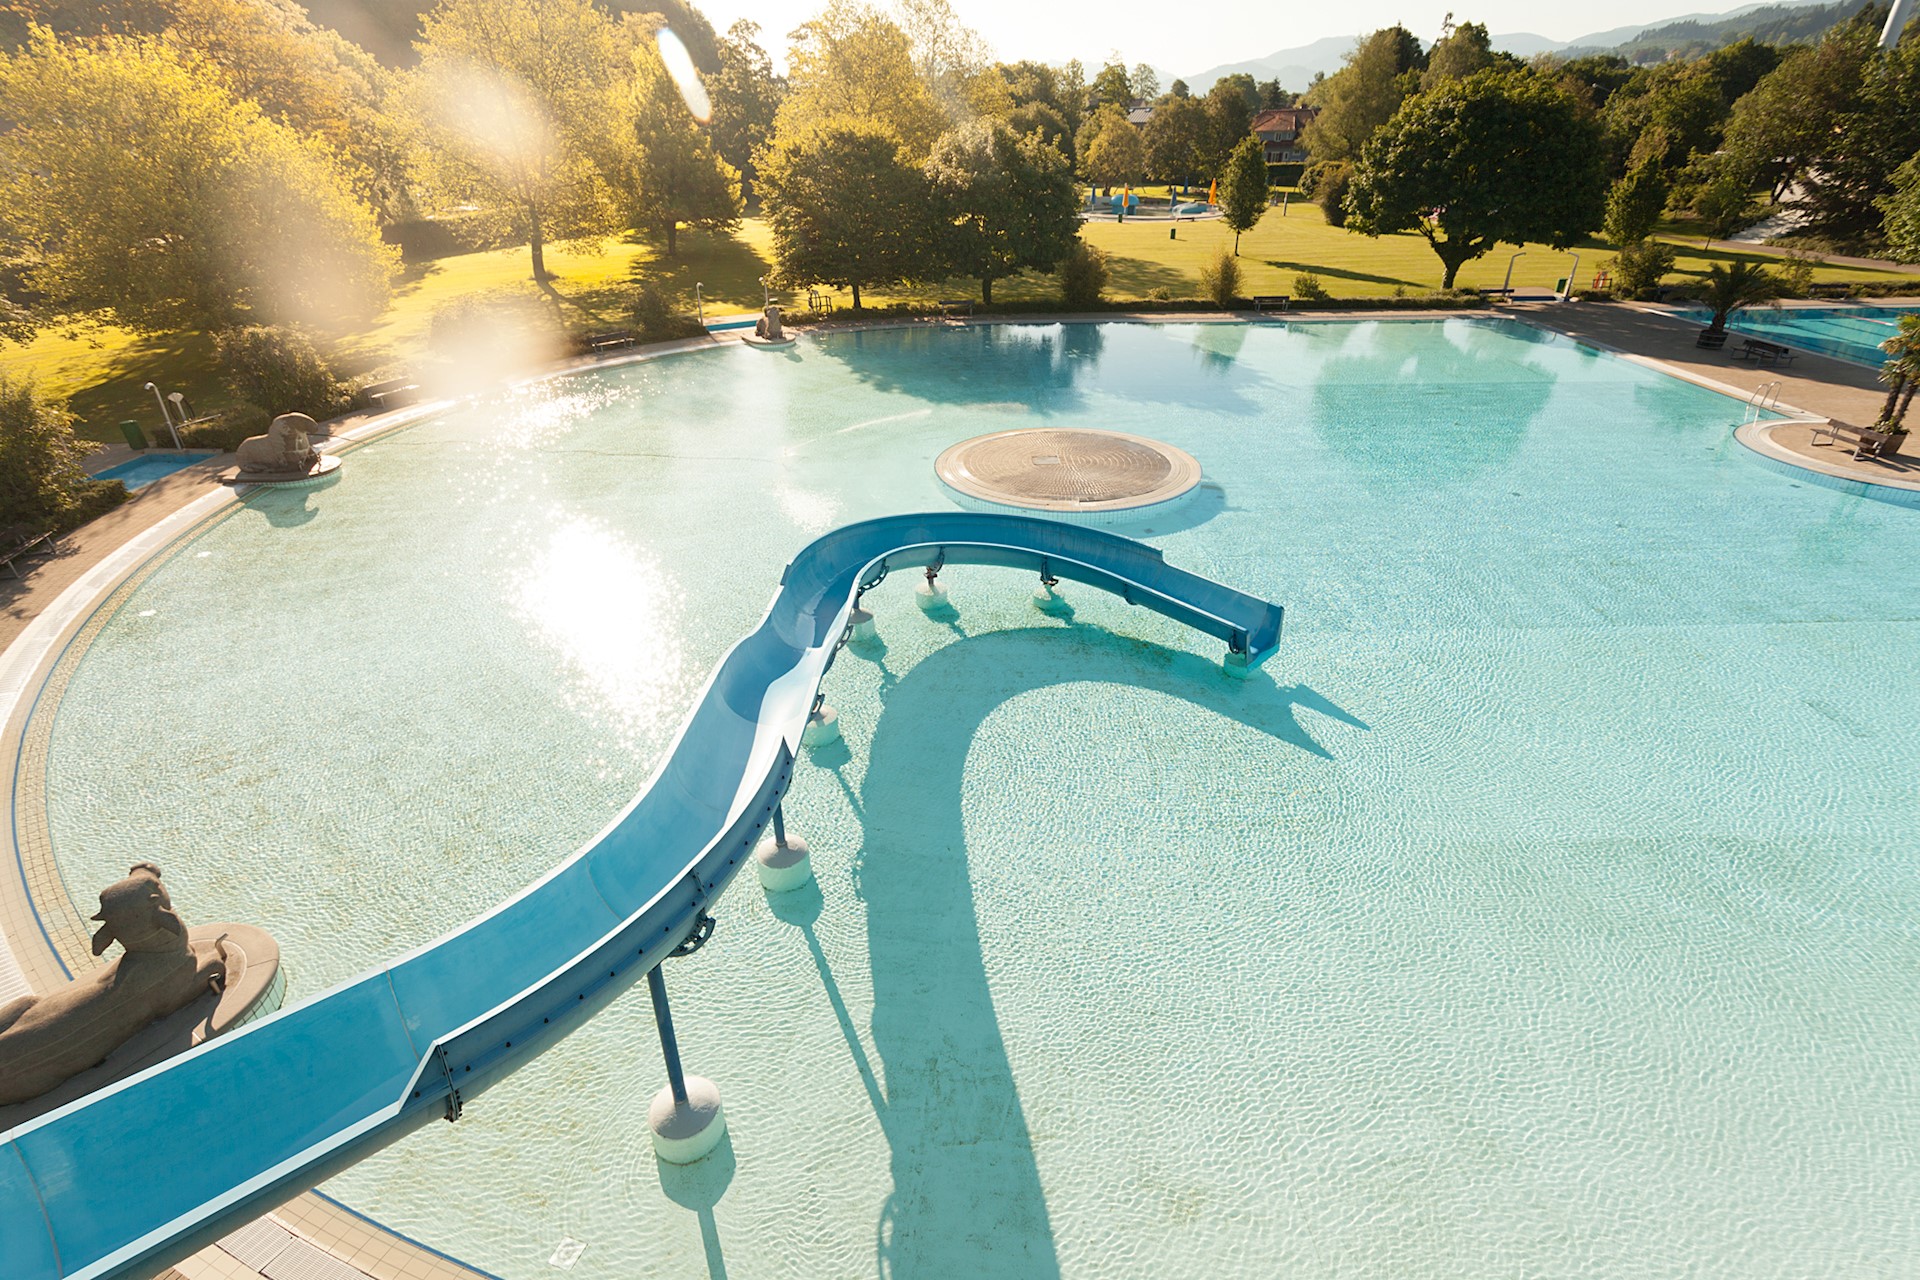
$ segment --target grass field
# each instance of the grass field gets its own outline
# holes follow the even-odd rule
[[[638,241],[608,242],[589,252],[550,248],[546,260],[557,277],[549,294],[533,286],[525,248],[468,254],[411,266],[387,311],[366,329],[331,336],[329,344],[341,371],[348,376],[399,372],[422,355],[434,312],[462,298],[520,298],[552,304],[565,327],[578,333],[624,325],[628,295],[636,281],[650,278],[691,305],[698,281],[709,313],[758,310],[763,295],[758,279],[773,269],[771,234],[764,221],[749,218],[734,236],[683,232],[680,257],[669,262]],[[211,342],[201,333],[138,337],[104,324],[46,331],[28,346],[0,351],[0,374],[32,378],[49,392],[70,398],[84,437],[117,441],[119,420],[133,418],[152,434],[160,428],[159,410],[144,382],[184,391],[203,412],[226,403],[213,366]],[[1244,294],[1295,293],[1295,275],[1312,271],[1336,297],[1364,298],[1429,292],[1439,286],[1442,268],[1425,241],[1414,233],[1372,239],[1328,226],[1315,205],[1298,203],[1270,213],[1240,241]],[[1201,263],[1234,241],[1221,222],[1182,222],[1171,239],[1166,222],[1087,223],[1083,236],[1110,254],[1110,299],[1144,300],[1160,290],[1173,299],[1196,296]],[[1570,271],[1573,253],[1530,244],[1513,269],[1515,286],[1549,287]],[[978,282],[958,279],[890,292],[865,291],[863,300],[874,306],[978,295]],[[1772,259],[1674,239],[1680,254],[1676,275],[1699,274],[1711,262]],[[1052,277],[1024,277],[995,283],[996,301],[1037,302],[1058,296]],[[1462,287],[1498,287],[1506,273],[1510,249],[1466,265],[1459,277]],[[1821,267],[1816,280],[1856,282],[1903,278],[1893,273],[1845,267]],[[1580,248],[1579,281],[1585,285],[1613,254],[1597,241]]]

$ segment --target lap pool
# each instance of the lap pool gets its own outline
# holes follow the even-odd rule
[[[1288,607],[1288,635],[1260,678],[1229,682],[1214,642],[1084,589],[1069,620],[1033,610],[1026,576],[987,568],[947,573],[958,619],[929,620],[895,581],[870,594],[885,651],[843,654],[826,681],[846,741],[805,761],[785,806],[813,846],[818,887],[772,898],[744,878],[721,901],[714,941],[668,970],[683,1055],[726,1094],[729,1142],[700,1166],[659,1166],[644,1121],[663,1074],[649,1009],[637,992],[473,1105],[327,1184],[345,1204],[507,1280],[542,1278],[563,1238],[586,1245],[569,1275],[845,1276],[1898,1274],[1920,1266],[1920,877],[1920,513],[1795,480],[1731,440],[1746,405],[1512,322],[917,327],[811,336],[786,353],[734,347],[587,372],[479,401],[353,451],[332,488],[258,495],[174,553],[99,630],[57,703],[43,788],[55,853],[80,898],[152,856],[187,920],[254,920],[280,939],[294,1001],[428,941],[526,885],[598,831],[646,780],[720,653],[758,621],[789,556],[842,522],[950,505],[932,464],[954,442],[1016,426],[1096,426],[1168,441],[1200,460],[1202,493],[1141,535],[1177,564]]]

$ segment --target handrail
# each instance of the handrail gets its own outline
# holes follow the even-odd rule
[[[463,927],[385,966],[0,1135],[0,1274],[14,1280],[148,1276],[436,1118],[456,1119],[473,1097],[577,1027],[661,961],[693,930],[738,873],[786,790],[814,696],[863,590],[895,568],[972,564],[1022,568],[1093,585],[1226,641],[1242,666],[1258,666],[1278,647],[1282,608],[1166,564],[1159,551],[1119,535],[1038,518],[977,513],[896,516],[842,527],[811,543],[789,564],[761,624],[724,654],[648,784],[597,837],[536,882]]]

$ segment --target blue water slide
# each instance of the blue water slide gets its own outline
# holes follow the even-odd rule
[[[1257,667],[1278,647],[1282,608],[1166,564],[1159,551],[1126,537],[1054,521],[1009,515],[947,513],[899,516],[845,526],[808,545],[788,567],[762,623],[725,654],[649,784],[596,838],[533,885],[456,931],[382,968],[0,1135],[0,1275],[10,1279],[149,1276],[434,1119],[454,1119],[480,1091],[549,1047],[648,972],[688,937],[747,860],[789,784],[802,732],[860,595],[894,570],[955,565],[1007,566],[1092,585],[1226,641],[1234,664]]]

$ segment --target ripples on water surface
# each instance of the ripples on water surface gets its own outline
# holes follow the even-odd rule
[[[930,464],[953,441],[1020,424],[1105,426],[1168,440],[1199,457],[1213,486],[1201,522],[1148,534],[1174,562],[1287,604],[1288,632],[1266,682],[1227,683],[1214,644],[1080,588],[1071,624],[1035,613],[1023,576],[979,569],[948,573],[959,622],[928,622],[899,581],[873,593],[885,654],[840,661],[829,682],[848,740],[800,775],[788,811],[815,846],[819,886],[774,905],[748,880],[728,892],[713,945],[667,970],[689,1067],[723,1084],[731,1145],[692,1172],[656,1166],[642,1117],[663,1075],[645,998],[634,996],[475,1105],[333,1181],[332,1195],[509,1280],[541,1278],[562,1235],[588,1244],[572,1276],[1115,1276],[1897,1275],[1920,1271],[1920,888],[1920,514],[1793,482],[1730,441],[1743,405],[1517,326],[1455,323],[927,328],[808,338],[790,355],[735,348],[586,375],[466,409],[353,453],[336,487],[258,498],[159,571],[101,634],[59,710],[50,779],[53,831],[69,882],[86,891],[156,854],[188,919],[253,919],[274,930],[306,995],[448,930],[523,885],[598,830],[646,778],[719,653],[758,620],[791,553],[838,522],[945,504]]]

